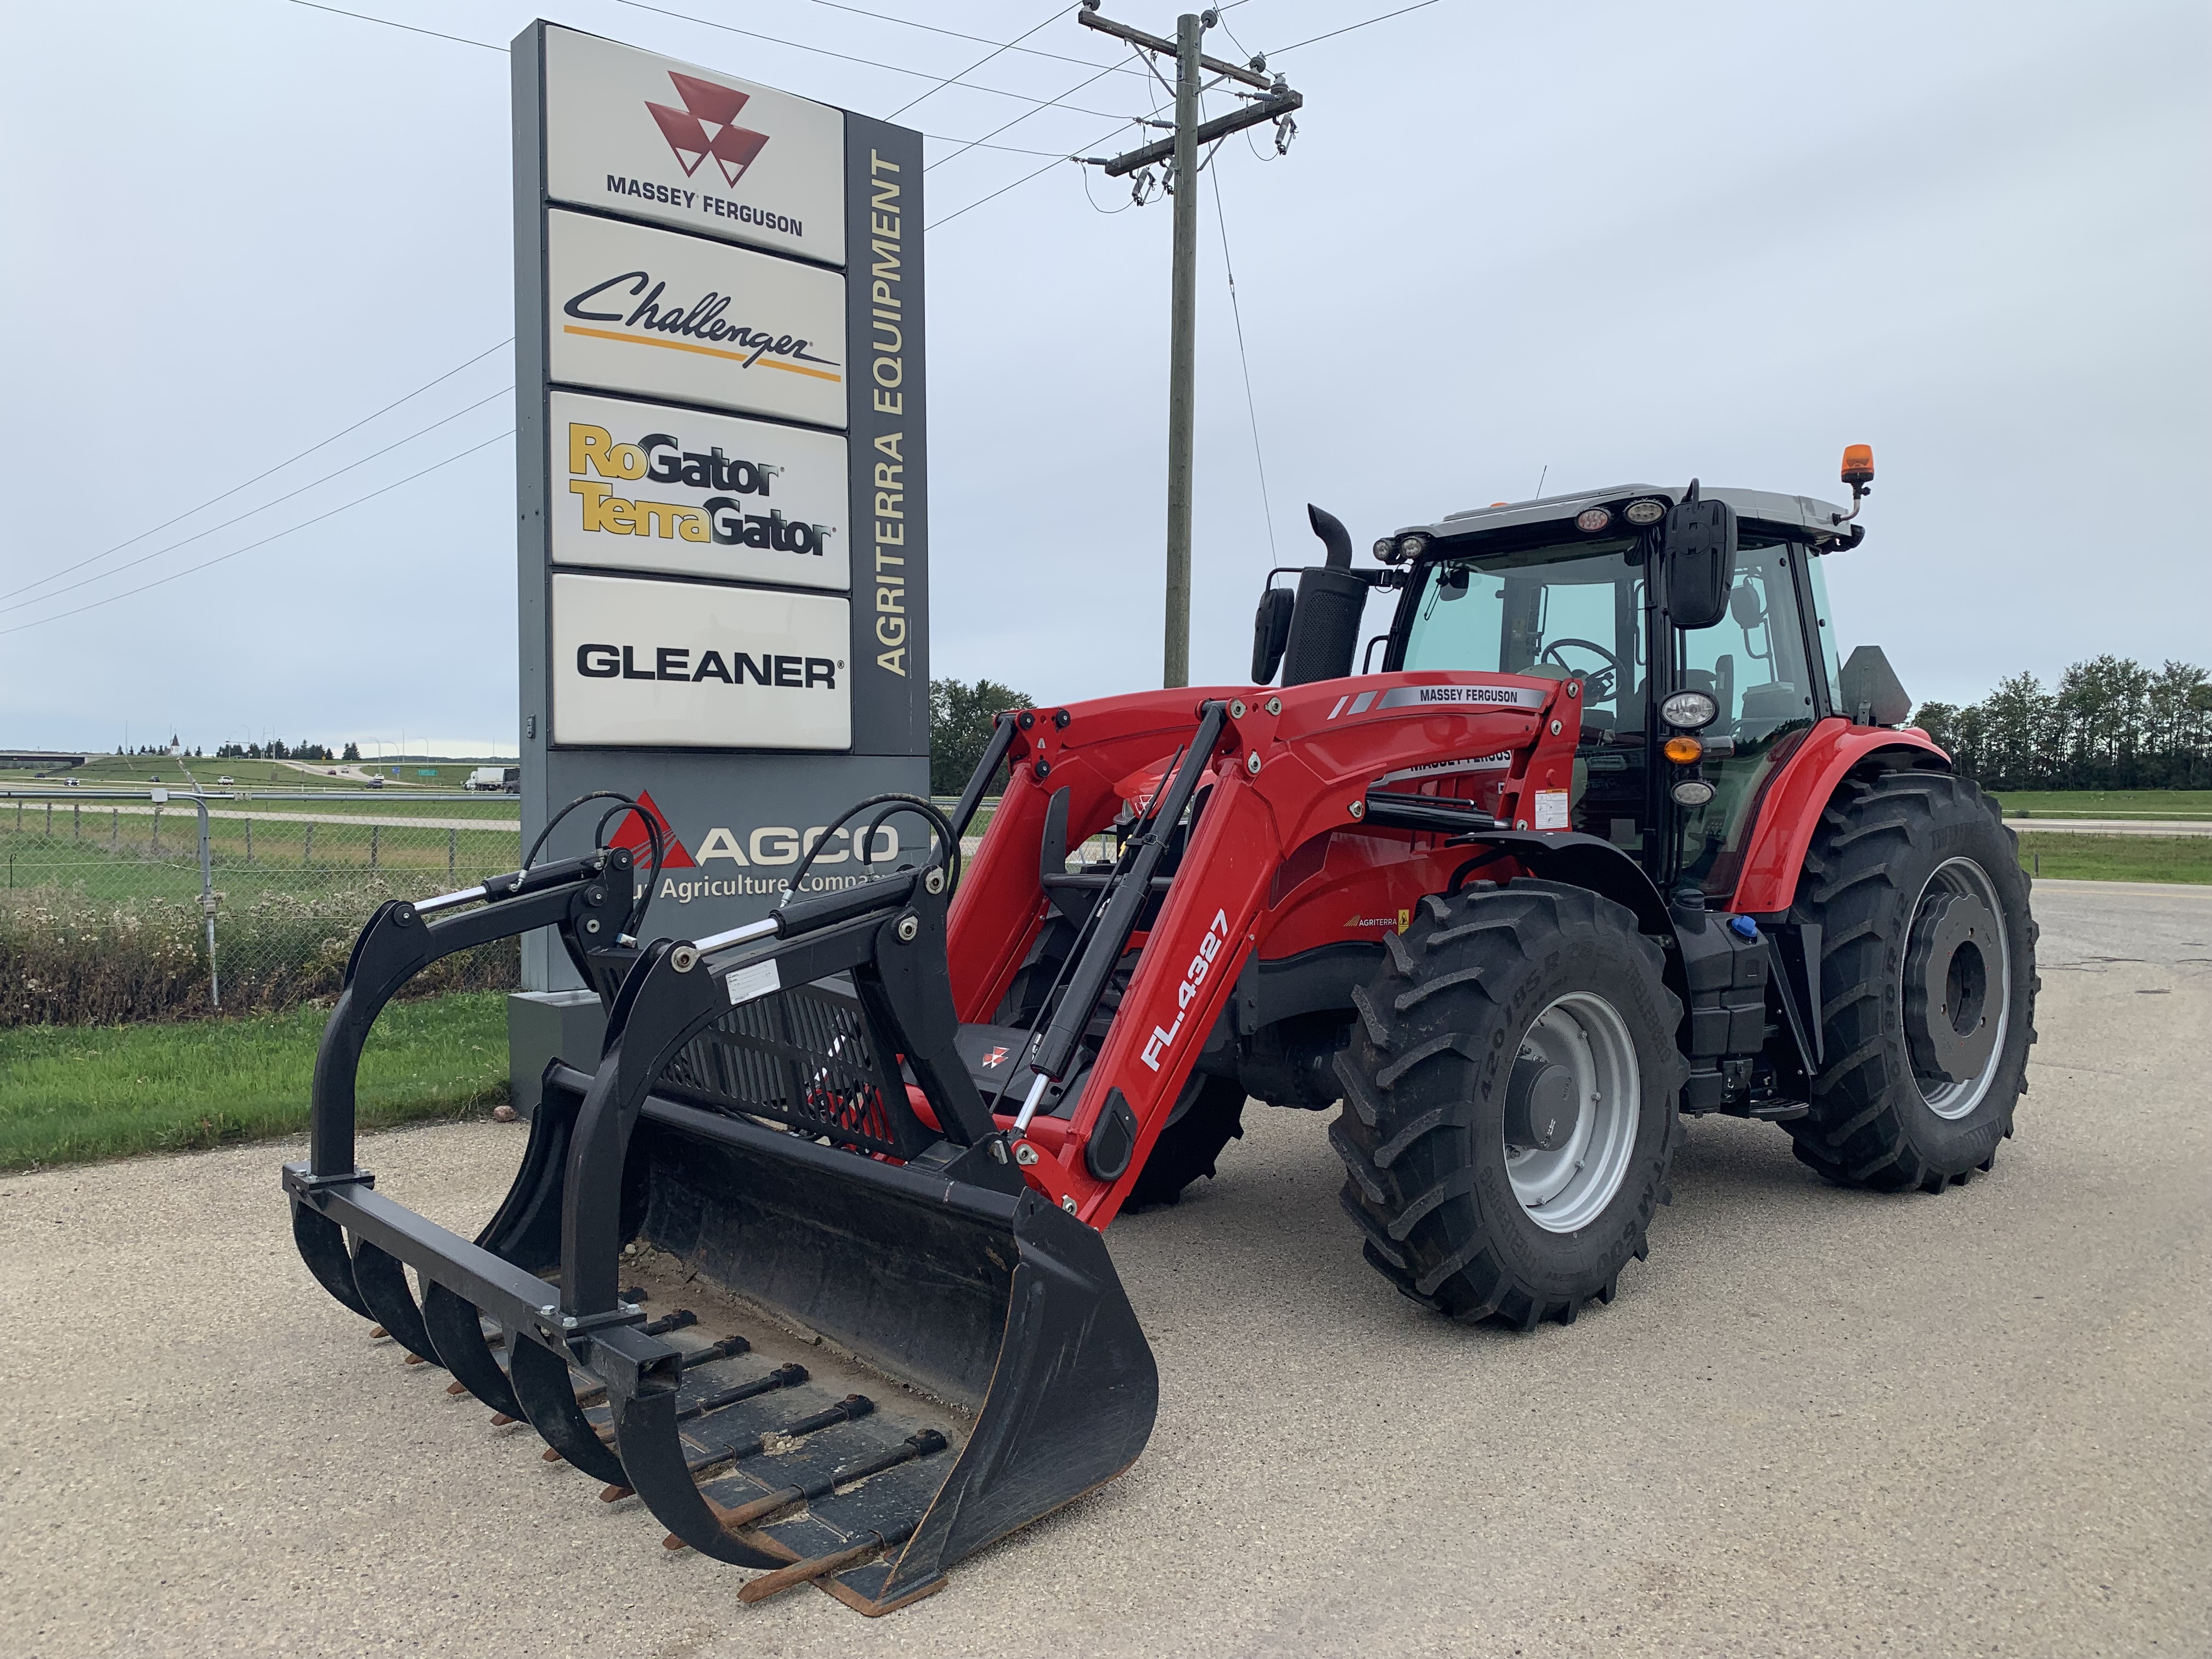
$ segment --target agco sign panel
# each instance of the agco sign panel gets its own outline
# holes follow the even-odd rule
[[[550,403],[551,557],[556,563],[843,591],[850,585],[846,441],[841,436],[789,426],[556,390]]]
[[[843,598],[562,573],[552,577],[552,710],[555,741],[576,745],[656,745],[812,750],[844,748],[850,743],[849,691],[846,680],[850,614]]]
[[[841,276],[721,243],[557,210],[548,218],[548,362],[550,380],[842,428],[847,419],[844,279]]]
[[[548,29],[545,39],[546,190],[554,199],[833,264],[845,261],[843,112],[820,104],[569,30]]]

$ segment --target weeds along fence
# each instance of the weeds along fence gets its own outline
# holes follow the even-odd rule
[[[0,791],[0,853],[6,885],[0,891],[0,1026],[188,1018],[277,1010],[336,994],[357,930],[381,902],[463,886],[516,866],[520,857],[517,804],[512,798],[421,793],[375,797],[356,792],[210,793],[15,787]],[[507,939],[442,960],[410,985],[410,994],[514,988],[520,979],[517,944]]]

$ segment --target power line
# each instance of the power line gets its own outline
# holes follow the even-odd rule
[[[1238,346],[1263,507],[1272,560],[1278,556],[1263,455],[1241,316],[1241,308],[1231,257],[1218,170],[1212,170],[1212,177],[1237,339]]]
[[[514,434],[512,428],[416,472],[321,514],[228,553],[125,592],[106,597],[66,612],[0,629],[0,637],[87,612],[157,587],[218,564],[314,525],[450,465]]]
[[[993,138],[1048,108],[1061,106],[1061,100],[1076,94],[1121,66],[1113,65],[1099,71],[1050,102],[1015,117],[984,136],[985,139]],[[929,171],[981,144],[983,139],[965,145],[927,164],[923,171]]]
[[[806,45],[694,15],[679,12],[640,0],[617,0],[623,5],[745,37],[891,72],[937,82],[884,119],[895,119],[897,115],[1000,54],[996,51],[953,77],[941,78],[931,73],[818,46]],[[969,82],[969,88],[1045,106],[1054,102],[1027,94]],[[1080,109],[1076,112],[1101,117],[1108,112]]]
[[[290,3],[313,9],[420,34],[506,54],[509,48],[445,33],[319,3],[318,0],[289,0]]]
[[[942,80],[892,112],[886,119],[894,119],[946,86],[964,81],[964,77],[1005,52],[1018,47],[1020,42],[1027,40],[1075,9],[1072,5],[1057,10],[1037,25],[1002,46],[999,46],[954,76]]]
[[[62,594],[109,578],[236,524],[364,465],[514,390],[512,384],[337,470],[301,486],[221,524],[214,526],[111,569],[35,598],[0,607],[0,614],[47,602]]]
[[[912,20],[842,3],[840,0],[811,0],[811,3],[952,38],[985,45],[995,44],[989,37],[979,36]],[[1014,48],[1028,55],[1072,64],[1088,65],[1089,61],[1039,49],[1018,46]],[[1116,65],[1123,73],[1141,73],[1125,65]]]
[[[1437,3],[1439,0],[1417,0],[1417,3],[1407,6],[1391,13],[1382,15],[1280,48],[1273,49],[1266,55],[1271,59],[1285,52],[1342,35]]]
[[[16,589],[0,594],[0,599],[13,598],[106,557],[228,498],[343,437],[440,384],[513,342],[510,336],[361,419],[247,480],[112,547]]]

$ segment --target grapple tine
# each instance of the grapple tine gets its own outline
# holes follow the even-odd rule
[[[356,1282],[353,1262],[343,1230],[337,1224],[306,1205],[295,1201],[292,1204],[294,1236],[298,1250],[314,1277],[335,1299],[365,1319],[375,1319]],[[390,1333],[379,1325],[371,1331],[372,1337],[384,1337]]]
[[[412,1357],[422,1363],[442,1364],[398,1261],[367,1241],[353,1239],[352,1265],[354,1279],[372,1313]]]
[[[463,1389],[497,1413],[511,1417],[523,1414],[505,1370],[498,1364],[482,1328],[480,1310],[455,1292],[432,1280],[426,1287],[422,1304],[423,1320],[441,1358],[455,1376],[457,1389]]]
[[[583,1473],[607,1485],[629,1483],[621,1457],[604,1442],[577,1401],[567,1360],[532,1340],[514,1341],[509,1376],[513,1389],[531,1424],[555,1453]]]

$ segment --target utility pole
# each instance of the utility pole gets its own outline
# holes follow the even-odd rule
[[[1114,158],[1083,158],[1113,178],[1140,173],[1135,196],[1145,200],[1144,168],[1169,161],[1173,210],[1168,447],[1166,563],[1163,685],[1175,689],[1188,684],[1194,395],[1199,148],[1249,127],[1271,121],[1278,124],[1278,150],[1285,149],[1294,126],[1290,117],[1304,102],[1279,75],[1269,78],[1261,58],[1243,67],[1203,54],[1203,34],[1218,21],[1214,10],[1180,15],[1174,42],[1102,17],[1098,0],[1084,0],[1078,21],[1176,63],[1174,136]],[[1242,109],[1200,124],[1200,94],[1228,80],[1260,90]]]

